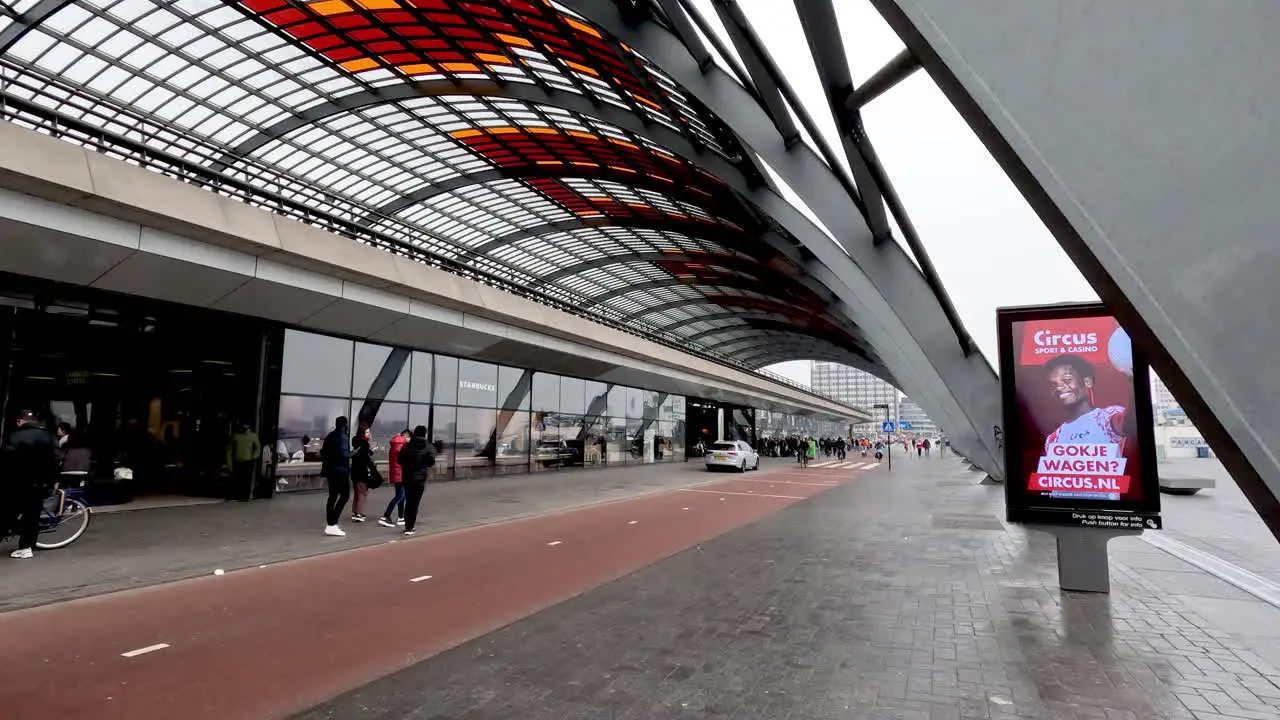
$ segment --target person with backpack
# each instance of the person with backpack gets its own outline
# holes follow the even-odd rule
[[[412,437],[399,453],[398,462],[402,472],[402,483],[405,487],[406,506],[405,511],[405,536],[412,536],[416,534],[415,528],[419,508],[431,470],[436,460],[436,449],[427,439],[427,428],[421,424],[414,428]]]
[[[351,487],[351,465],[352,451],[348,428],[348,420],[344,415],[335,419],[335,428],[325,437],[320,451],[321,461],[321,473],[328,483],[328,499],[326,505],[326,521],[325,536],[343,537],[346,533],[337,524],[349,499]]]

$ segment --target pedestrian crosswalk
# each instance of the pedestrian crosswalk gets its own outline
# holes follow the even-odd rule
[[[835,460],[822,460],[818,461],[811,461],[808,466],[809,468],[830,469],[868,469],[877,466],[879,463],[873,461],[869,462],[860,460],[847,460],[843,461]]]

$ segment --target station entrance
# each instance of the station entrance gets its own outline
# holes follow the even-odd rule
[[[91,469],[85,482],[92,502],[103,504],[126,502],[138,495],[173,494],[227,498],[226,447],[235,422],[261,428],[264,360],[270,335],[265,326],[239,316],[11,276],[0,276],[0,364],[6,437],[16,414],[24,410],[36,411],[52,432],[58,425],[72,429],[67,443],[87,450]],[[116,478],[117,467],[129,467],[131,479]]]

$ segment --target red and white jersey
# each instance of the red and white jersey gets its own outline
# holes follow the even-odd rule
[[[1110,406],[1103,408],[1097,408],[1059,426],[1057,430],[1048,435],[1045,442],[1047,452],[1048,446],[1058,444],[1085,444],[1102,445],[1123,443],[1123,436],[1120,431],[1124,418],[1125,410],[1124,406]]]

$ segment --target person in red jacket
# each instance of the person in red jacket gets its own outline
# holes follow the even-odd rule
[[[407,428],[391,439],[389,445],[389,480],[395,490],[395,495],[387,506],[383,516],[379,521],[380,526],[393,528],[405,524],[404,514],[405,508],[405,490],[402,481],[402,469],[398,461],[401,451],[410,438],[411,432]],[[394,508],[397,512],[398,520],[394,523],[390,517]]]

